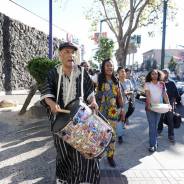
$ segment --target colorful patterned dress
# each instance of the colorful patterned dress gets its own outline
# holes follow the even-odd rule
[[[109,121],[114,130],[114,132],[116,132],[116,128],[117,122],[119,119],[119,112],[117,103],[119,88],[117,84],[114,84],[112,80],[110,80],[105,83],[104,82],[100,88],[101,88],[100,90],[98,86],[97,88],[96,99],[99,106],[99,109],[103,116],[107,118]],[[107,151],[107,156],[110,157],[114,155],[115,147],[115,136],[114,134],[113,139]]]

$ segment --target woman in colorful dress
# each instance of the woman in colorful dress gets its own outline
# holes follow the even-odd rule
[[[124,115],[123,100],[121,95],[118,81],[114,74],[113,69],[114,71],[113,61],[112,63],[111,59],[107,59],[102,62],[102,65],[101,72],[98,76],[95,82],[97,83],[96,100],[99,106],[99,109],[102,114],[108,119],[115,132],[118,130],[116,130],[118,122],[124,119]],[[111,167],[115,167],[116,165],[115,160],[114,162],[115,142],[115,134],[113,138],[113,139],[107,151],[107,159]]]

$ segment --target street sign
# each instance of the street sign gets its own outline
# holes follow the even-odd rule
[[[107,37],[107,32],[103,32],[100,34],[99,32],[95,32],[97,33],[94,33],[94,37],[91,39],[94,40],[95,44],[98,44],[99,42],[100,35],[102,37]]]

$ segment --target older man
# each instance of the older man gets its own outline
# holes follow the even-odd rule
[[[75,52],[78,48],[71,43],[65,42],[60,45],[59,50],[59,57],[62,64],[57,66],[48,73],[47,79],[41,90],[41,98],[50,110],[50,119],[52,123],[54,114],[60,111],[67,104],[73,100],[81,96],[80,85],[81,87],[81,67],[75,64],[74,57]],[[98,159],[85,159],[80,153],[65,142],[61,138],[54,134],[54,141],[57,153],[56,164],[56,183],[73,184],[87,183],[94,184],[99,184],[100,180],[99,167],[99,163]],[[87,72],[84,72],[84,99],[92,108],[97,108],[96,100],[95,99],[93,89],[93,84]],[[61,72],[61,86],[58,103],[56,103],[57,90],[58,82],[59,72]],[[72,82],[72,86],[71,90],[69,90],[70,82]]]
[[[167,92],[171,106],[174,108],[175,108],[175,102],[177,97],[179,96],[176,85],[175,84],[173,81],[169,80],[169,76],[170,72],[168,68],[162,70],[164,73],[164,80],[167,91]],[[169,141],[174,142],[175,142],[174,133],[174,126],[173,117],[173,113],[174,112],[170,111],[166,113],[161,115],[160,121],[158,125],[158,134],[160,135],[163,129],[163,124],[164,120],[166,120],[168,125],[168,137]]]

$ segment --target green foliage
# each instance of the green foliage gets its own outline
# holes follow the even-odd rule
[[[42,57],[38,57],[31,59],[28,63],[27,67],[29,72],[34,79],[35,79],[38,84],[38,85],[42,84],[45,80],[47,74],[49,70],[53,68],[55,66],[60,63],[58,60],[49,60],[51,59],[44,57],[46,58]]]
[[[99,46],[100,46],[98,51],[95,54],[94,59],[100,63],[102,62],[102,60],[109,58],[111,58],[113,53],[114,45],[114,44],[113,40],[109,39],[105,37],[101,37],[99,41]]]
[[[169,71],[175,71],[175,70],[177,63],[174,59],[173,56],[168,64],[168,68],[171,70]]]

